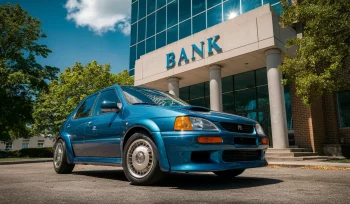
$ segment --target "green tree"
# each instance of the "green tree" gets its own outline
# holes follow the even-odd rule
[[[41,57],[46,58],[51,51],[44,45],[38,43],[39,40],[46,37],[40,28],[41,24],[39,20],[32,17],[18,5],[13,5],[8,4],[4,5],[0,5],[0,141],[5,141],[17,137],[26,137],[30,136],[30,129],[29,127],[33,120],[32,115],[34,101],[40,92],[47,90],[48,86],[47,81],[55,79],[59,69],[54,67],[47,66],[43,66],[36,62],[36,57]]]
[[[296,56],[292,57],[288,56],[284,59],[284,63],[280,66],[280,70],[286,77],[285,83],[290,82],[296,85],[296,94],[303,99],[304,104],[309,104],[324,93],[345,90],[350,88],[350,30],[350,5],[349,0],[298,0],[296,4],[288,4],[287,0],[283,0],[284,11],[282,17],[282,25],[285,26],[293,25],[297,22],[301,24],[303,28],[302,38],[292,39],[287,42],[287,48],[297,47]]]
[[[66,68],[64,72],[60,74],[58,80],[53,80],[49,85],[49,91],[41,93],[35,106],[33,115],[35,122],[33,127],[36,133],[49,134],[55,135],[59,132],[59,128],[69,115],[76,107],[79,103],[82,100],[87,96],[102,89],[115,84],[124,85],[133,85],[134,81],[133,77],[130,77],[128,72],[125,70],[117,75],[110,72],[110,64],[100,65],[95,60],[85,66],[78,62],[72,67]]]

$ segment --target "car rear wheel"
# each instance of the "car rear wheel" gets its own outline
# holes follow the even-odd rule
[[[225,178],[232,178],[237,176],[241,174],[246,170],[244,169],[236,169],[232,170],[218,171],[212,172],[218,176]]]
[[[123,166],[124,172],[129,181],[133,184],[138,185],[150,185],[155,183],[164,177],[165,173],[160,170],[158,151],[157,147],[151,139],[146,133],[139,132],[132,135],[128,140],[124,148],[123,155]]]
[[[61,139],[59,139],[56,143],[54,147],[53,165],[56,172],[56,173],[61,174],[68,174],[72,172],[74,168],[75,165],[73,164],[69,164],[67,160],[67,156],[65,142]]]

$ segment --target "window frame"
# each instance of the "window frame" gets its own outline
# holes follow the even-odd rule
[[[117,100],[117,104],[118,104],[121,104],[119,108],[121,109],[123,106],[122,102],[116,89],[117,88],[109,88],[111,89],[104,90],[99,92],[99,93],[94,104],[94,109],[92,113],[92,116],[99,116],[109,114],[115,114],[115,112],[110,112],[99,114],[97,114],[97,107],[96,105],[101,96],[102,93],[109,91],[114,90],[115,94],[116,94],[117,98],[119,101],[119,103],[118,102]]]
[[[91,109],[94,110],[96,102],[97,99],[100,93],[99,91],[98,93],[96,93],[87,97],[78,105],[80,107],[76,108],[76,110],[74,114],[71,119],[73,120],[77,120],[87,118],[92,117],[92,115],[93,111],[91,111],[90,115],[86,117],[76,118],[76,115],[81,106],[85,103],[85,101],[91,97],[97,96],[96,97],[94,101],[93,105]]]

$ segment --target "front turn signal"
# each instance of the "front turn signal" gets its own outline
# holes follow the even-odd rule
[[[263,145],[268,145],[269,144],[269,140],[266,138],[262,138],[261,142],[262,142]]]
[[[197,139],[198,143],[207,144],[211,144],[222,143],[222,138],[220,137],[198,137]]]
[[[174,130],[183,131],[188,131],[193,130],[193,128],[189,117],[185,116],[180,116],[182,117],[177,117],[175,121],[174,128]]]

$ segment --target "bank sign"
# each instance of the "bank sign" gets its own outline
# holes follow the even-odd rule
[[[173,52],[166,54],[166,68],[169,69],[173,68],[176,64],[177,62],[180,67],[182,61],[186,62],[184,63],[189,63],[188,55],[187,54],[184,48],[182,48],[178,59],[176,59],[176,56],[174,52]],[[213,49],[215,49],[218,53],[222,52],[222,49],[217,43],[221,36],[217,35],[215,36],[207,39],[208,54],[209,56],[213,54]],[[205,42],[201,40],[200,45],[200,49],[196,44],[192,44],[192,53],[191,58],[194,62],[196,58],[195,53],[201,57],[202,58],[204,58],[204,48]]]

